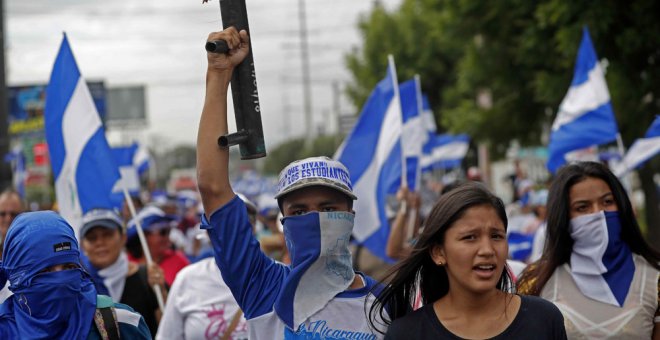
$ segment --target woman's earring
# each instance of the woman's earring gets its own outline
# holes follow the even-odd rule
[[[439,266],[443,266],[443,262],[442,261],[438,261],[437,264]]]

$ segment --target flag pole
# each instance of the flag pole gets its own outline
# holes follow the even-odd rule
[[[129,209],[132,216],[135,221],[135,225],[140,243],[144,253],[147,264],[147,266],[151,266],[153,262],[146,240],[141,223],[136,213],[135,207],[131,198],[125,185],[122,185],[122,190]],[[165,305],[162,293],[161,288],[158,284],[155,284],[151,287],[154,289],[160,311],[164,313]]]
[[[394,94],[397,107],[400,114],[401,122],[401,136],[403,133],[403,115],[400,98],[398,79],[394,60],[393,55],[389,54],[388,57],[388,66],[390,73],[392,76],[392,85],[394,90]],[[403,151],[403,147],[401,145],[401,156],[402,166],[401,187],[408,188],[406,166],[405,159],[405,155]],[[408,200],[404,199],[401,204],[401,209],[407,212],[407,201]]]
[[[415,225],[417,220],[418,214],[418,208],[414,207],[409,211],[407,224],[406,235],[407,241],[413,238],[415,229]],[[416,95],[416,99],[418,114],[421,120],[423,112],[423,108],[421,92],[421,82],[419,74],[415,74],[414,78],[415,82]],[[418,157],[415,170],[415,179],[416,191],[420,193],[421,169],[420,163],[421,159]],[[405,166],[405,157],[404,159],[404,168]]]
[[[632,193],[631,176],[630,171],[627,171],[625,175],[621,178],[624,187],[628,193],[629,196],[632,203],[633,197]],[[625,154],[625,147],[623,143],[622,137],[620,132],[617,132],[616,137],[617,143],[617,147],[621,158],[621,162],[623,162]]]

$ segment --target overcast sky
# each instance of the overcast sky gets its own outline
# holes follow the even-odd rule
[[[42,84],[47,82],[64,30],[67,35],[84,78],[91,80],[104,80],[107,87],[142,84],[147,85],[147,111],[149,127],[146,131],[109,134],[111,143],[116,144],[136,136],[144,142],[168,148],[180,143],[194,143],[203,102],[206,56],[203,45],[209,32],[221,28],[218,0],[203,5],[200,0],[108,0],[7,0],[5,4],[6,52],[8,85]],[[298,0],[247,0],[248,12],[266,142],[269,147],[288,138],[304,135],[302,91],[299,40]],[[332,115],[332,80],[345,84],[350,78],[343,61],[345,54],[361,42],[356,26],[359,15],[367,13],[373,6],[373,0],[343,0],[321,1],[306,1],[313,98],[314,123],[332,131],[336,129]],[[380,0],[389,10],[398,6],[401,0]],[[352,110],[346,98],[342,98],[341,107],[345,113]],[[230,130],[234,130],[233,114],[230,114]]]

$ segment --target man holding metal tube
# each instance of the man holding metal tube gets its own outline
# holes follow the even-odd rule
[[[348,246],[354,218],[352,207],[354,196],[347,169],[339,162],[323,157],[315,157],[293,162],[281,172],[276,197],[283,216],[285,239],[291,255],[291,266],[286,266],[267,257],[261,250],[252,233],[243,202],[232,191],[228,175],[229,153],[227,147],[218,147],[217,137],[227,134],[227,91],[234,68],[242,62],[249,52],[249,38],[247,32],[230,27],[223,31],[209,34],[209,41],[225,40],[229,50],[226,54],[208,53],[205,102],[201,118],[197,144],[197,165],[198,183],[205,211],[202,221],[202,228],[207,229],[214,248],[216,261],[223,277],[246,316],[251,339],[359,338],[377,339],[383,336],[370,329],[365,313],[375,299],[373,292],[379,290],[374,280],[353,270]]]

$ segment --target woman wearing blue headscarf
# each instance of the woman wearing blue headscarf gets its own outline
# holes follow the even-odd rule
[[[54,212],[45,211],[20,214],[11,224],[4,243],[3,260],[0,266],[0,287],[8,280],[13,295],[0,305],[0,339],[113,339],[121,337],[144,339],[150,338],[148,329],[142,317],[127,306],[113,303],[108,297],[98,295],[89,276],[80,266],[80,253],[73,229],[65,220]]]

